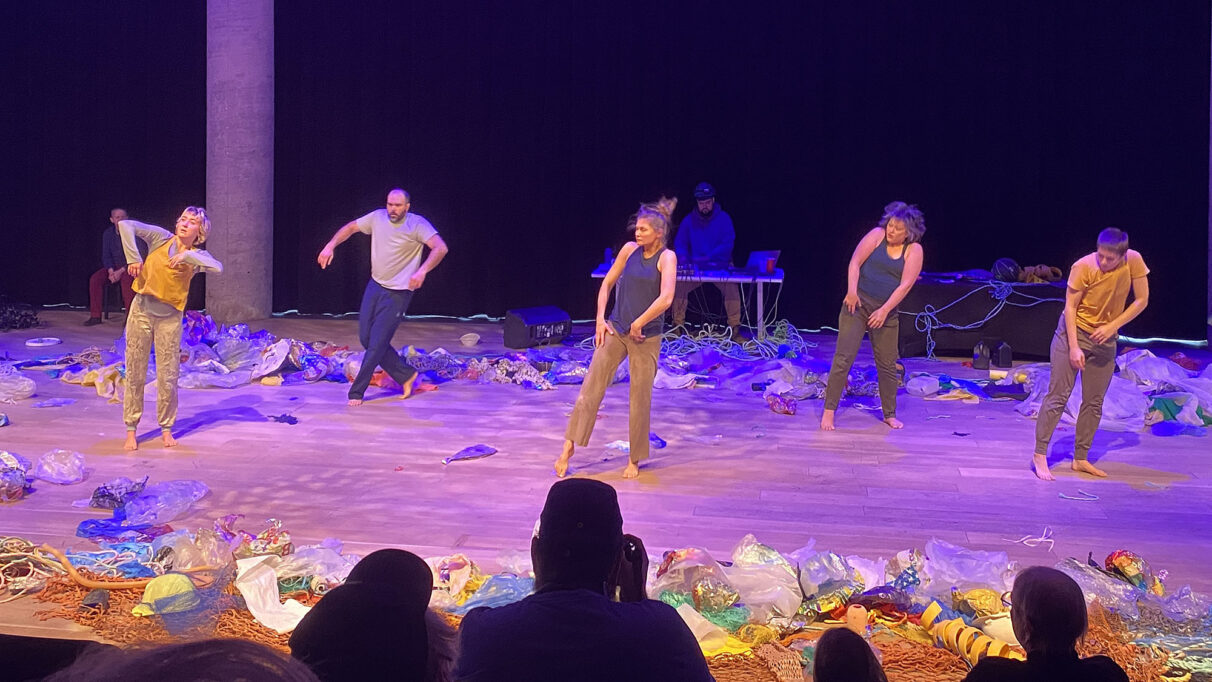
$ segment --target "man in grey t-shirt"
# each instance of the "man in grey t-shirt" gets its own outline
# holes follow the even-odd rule
[[[359,231],[371,236],[371,278],[364,293],[359,314],[359,338],[366,351],[359,371],[352,383],[348,395],[350,407],[362,404],[365,392],[376,368],[380,366],[402,386],[405,399],[410,395],[417,373],[401,360],[391,341],[415,291],[423,285],[426,276],[449,252],[445,243],[430,223],[420,215],[409,213],[410,197],[403,189],[396,188],[389,192],[385,209],[378,209],[340,228],[320,253],[317,260],[323,270],[331,263],[335,247]],[[431,250],[423,263],[421,258],[425,246]]]

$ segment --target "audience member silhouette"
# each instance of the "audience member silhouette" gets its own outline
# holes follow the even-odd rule
[[[1011,620],[1014,633],[1028,655],[1026,661],[992,657],[981,660],[965,678],[965,682],[1051,682],[1055,681],[1128,682],[1128,676],[1113,660],[1105,656],[1096,656],[1084,659],[1078,657],[1075,646],[1087,629],[1087,607],[1081,588],[1071,577],[1058,570],[1036,565],[1023,571],[1016,577],[1011,596]]]
[[[887,678],[867,641],[861,636],[847,628],[842,627],[828,630],[819,639],[815,650],[813,662],[813,682],[887,682]]]
[[[536,581],[536,593],[511,605],[471,610],[463,620],[456,679],[472,681],[499,680],[626,680],[630,681],[711,680],[704,657],[692,633],[673,607],[645,597],[643,585],[648,559],[638,538],[624,535],[616,492],[608,484],[588,479],[568,479],[551,486],[530,546]],[[613,601],[620,597],[636,601]]]
[[[70,666],[46,678],[45,682],[163,682],[168,679],[177,682],[317,682],[317,676],[303,664],[261,644],[241,639],[213,639],[129,649],[101,649],[85,654]]]
[[[301,621],[292,634],[289,642],[292,656],[306,663],[323,682],[378,680],[427,680],[428,642],[426,615],[433,584],[432,572],[427,564],[414,554],[398,549],[383,549],[369,554],[354,567],[345,583],[326,594]]]

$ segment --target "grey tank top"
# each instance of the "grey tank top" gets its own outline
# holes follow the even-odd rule
[[[892,259],[887,252],[887,242],[884,238],[877,247],[861,266],[858,287],[859,292],[871,298],[881,305],[889,299],[892,293],[900,283],[904,268],[904,259],[909,243],[904,244],[900,258]]]
[[[637,248],[630,256],[624,267],[615,289],[615,304],[609,321],[620,335],[628,335],[631,326],[652,304],[660,296],[661,276],[657,266],[664,247],[650,257],[644,258],[642,248]],[[643,327],[643,332],[646,337],[662,334],[663,330],[663,316],[659,316]]]

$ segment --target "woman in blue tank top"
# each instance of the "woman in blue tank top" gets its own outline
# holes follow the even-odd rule
[[[619,363],[627,357],[630,380],[629,419],[630,454],[623,478],[637,478],[639,462],[648,457],[651,397],[660,352],[664,312],[672,303],[676,283],[677,263],[675,253],[665,248],[676,199],[662,198],[659,202],[641,205],[631,224],[636,240],[624,245],[603,281],[598,294],[594,354],[567,427],[563,449],[554,466],[557,476],[565,476],[576,445],[587,446],[605,390],[612,382]],[[616,290],[615,305],[608,319],[605,312],[612,288]]]
[[[865,333],[869,336],[877,369],[878,387],[884,422],[893,429],[903,428],[903,424],[896,416],[897,371],[899,322],[897,307],[915,283],[922,267],[923,249],[919,242],[926,229],[923,214],[917,207],[898,201],[887,205],[878,226],[868,232],[854,250],[848,269],[848,287],[839,316],[837,344],[825,393],[825,403],[820,426],[821,430],[834,430],[834,416],[847,381],[848,375]]]

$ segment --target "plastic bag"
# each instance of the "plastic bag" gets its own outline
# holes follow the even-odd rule
[[[775,618],[790,619],[796,612],[803,599],[795,568],[780,554],[772,548],[757,542],[753,535],[749,534],[742,539],[732,552],[733,566],[724,570],[729,581],[737,591],[739,598],[751,611],[753,622],[766,623]]]
[[[933,537],[925,546],[924,585],[927,595],[949,595],[952,587],[963,589],[986,587],[1000,593],[1010,588],[1013,572],[1007,553],[998,551],[978,551],[951,544]]]
[[[792,553],[791,558],[797,567],[798,579],[802,592],[806,599],[829,593],[842,586],[854,584],[860,577],[842,556],[832,552],[813,550],[811,544]]]
[[[1149,390],[1162,390],[1178,385],[1192,376],[1190,373],[1178,364],[1168,359],[1156,357],[1152,352],[1144,349],[1136,349],[1122,354],[1116,358],[1116,363],[1125,378]]]
[[[128,499],[141,493],[147,484],[148,476],[144,476],[141,480],[135,481],[125,477],[120,477],[110,481],[96,488],[92,494],[88,506],[96,508],[111,509],[123,507]]]
[[[124,506],[127,525],[165,524],[182,516],[192,507],[193,503],[205,496],[210,490],[206,485],[197,480],[172,480],[148,485],[138,496],[128,499]]]
[[[329,584],[335,585],[344,582],[356,563],[348,560],[333,548],[322,546],[305,546],[299,548],[292,554],[286,556],[273,566],[279,580],[296,577],[313,576],[319,577]]]
[[[35,393],[36,387],[35,382],[10,365],[0,363],[0,402],[12,402],[30,397]]]
[[[1136,588],[1128,583],[1070,556],[1053,567],[1073,578],[1081,588],[1087,603],[1092,603],[1096,600],[1112,611],[1133,621],[1140,616],[1136,600],[1143,594]]]
[[[472,609],[480,607],[493,607],[502,606],[520,601],[534,591],[534,579],[508,574],[498,574],[491,577],[463,604],[451,611],[457,615],[465,614]]]
[[[226,566],[235,560],[229,547],[214,531],[207,529],[199,529],[192,540],[188,533],[172,533],[172,541],[165,543],[162,538],[157,538],[161,545],[170,547],[173,553],[172,568],[178,571],[194,568],[207,567],[218,569]]]
[[[251,370],[243,369],[224,374],[205,372],[193,372],[183,373],[178,377],[178,387],[191,389],[214,388],[234,388],[251,383]]]
[[[0,503],[14,502],[23,499],[30,487],[27,472],[30,466],[29,462],[20,456],[0,449]]]
[[[740,596],[730,582],[723,568],[703,549],[691,547],[666,552],[657,570],[650,592],[657,595],[667,591],[691,596],[697,611],[723,611],[737,602]]]
[[[64,485],[74,484],[82,482],[85,478],[84,457],[81,453],[60,449],[56,449],[46,453],[40,457],[32,473],[33,477],[47,482]]]
[[[923,397],[937,394],[940,389],[940,383],[938,377],[926,374],[915,376],[909,379],[906,385],[906,391],[911,395],[919,397]]]

